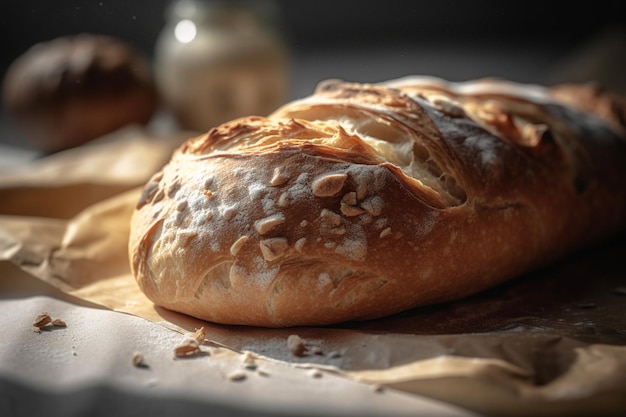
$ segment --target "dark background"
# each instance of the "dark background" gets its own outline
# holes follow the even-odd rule
[[[276,0],[283,15],[283,28],[290,37],[295,48],[323,47],[349,45],[386,44],[390,42],[424,42],[486,40],[502,43],[524,41],[559,43],[573,46],[610,25],[624,25],[624,14],[618,1],[516,1],[382,0]],[[33,43],[63,35],[84,32],[104,33],[119,36],[149,54],[165,19],[165,10],[170,0],[4,0],[0,8],[0,35],[6,44],[2,49],[2,69]]]
[[[378,81],[413,74],[426,74],[456,80],[493,76],[511,79],[515,81],[544,83],[584,79],[593,68],[586,68],[608,35],[621,40],[602,59],[618,60],[623,65],[626,53],[624,40],[625,20],[619,1],[451,1],[447,0],[413,1],[387,0],[381,1],[359,0],[276,0],[281,16],[281,27],[291,49],[293,65],[290,95],[295,98],[310,93],[318,81],[327,78],[343,78],[352,81]],[[124,39],[151,58],[156,39],[164,23],[169,0],[25,0],[4,0],[0,6],[0,38],[4,44],[1,51],[0,72],[2,79],[11,62],[35,43],[52,39],[59,36],[84,32],[109,34]],[[0,142],[17,142],[14,131],[7,132],[6,119],[3,115],[3,130]],[[622,71],[614,79],[623,80]],[[584,67],[575,75],[576,67]]]
[[[515,41],[560,42],[572,45],[611,25],[624,25],[624,14],[618,1],[514,1],[386,0],[276,0],[282,14],[283,26],[297,48],[332,46],[343,44],[386,44],[390,42],[426,42],[448,40],[466,41],[471,38],[506,42]],[[3,70],[9,62],[34,43],[63,35],[84,32],[106,33],[124,38],[147,53],[151,53],[155,39],[165,20],[165,10],[170,0],[5,0],[0,7],[0,36],[6,43],[1,54]]]

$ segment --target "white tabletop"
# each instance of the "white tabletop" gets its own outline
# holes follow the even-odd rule
[[[203,346],[203,354],[193,358],[174,359],[173,346],[181,342],[181,335],[162,326],[131,315],[74,304],[51,296],[6,296],[0,300],[0,316],[5,324],[0,344],[0,416],[34,415],[68,417],[94,415],[123,416],[128,415],[181,416],[199,413],[215,416],[250,415],[272,415],[439,416],[471,416],[475,414],[432,400],[387,389],[375,393],[371,386],[326,372],[320,373],[266,360],[254,370],[246,369],[239,354],[224,354],[209,346]],[[34,316],[44,311],[66,322],[67,328],[53,328],[36,333],[31,329]],[[135,351],[143,354],[146,367],[136,367],[131,363]],[[241,372],[247,377],[241,381],[231,381],[232,372]]]

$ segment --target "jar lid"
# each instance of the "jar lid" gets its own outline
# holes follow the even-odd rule
[[[186,19],[199,22],[208,22],[212,24],[219,24],[221,23],[231,25],[239,20],[253,18],[259,23],[266,25],[275,26],[279,20],[279,8],[277,3],[273,0],[179,0],[171,4],[166,13],[168,19],[175,20],[181,20]]]

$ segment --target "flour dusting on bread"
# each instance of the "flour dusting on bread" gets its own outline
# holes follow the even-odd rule
[[[268,117],[250,116],[228,122],[180,146],[166,166],[149,181],[133,215],[129,248],[132,269],[143,292],[160,306],[219,323],[270,326],[319,325],[376,318],[417,307],[465,297],[555,261],[574,250],[612,235],[626,225],[626,137],[613,118],[570,105],[565,91],[493,80],[452,83],[430,77],[413,77],[375,85],[330,81],[321,84],[312,96],[288,103]]]

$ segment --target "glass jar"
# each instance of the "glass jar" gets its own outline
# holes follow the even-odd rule
[[[178,0],[170,5],[167,21],[157,40],[155,47],[155,74],[156,82],[165,105],[171,112],[180,128],[204,132],[217,125],[241,116],[253,115],[266,116],[285,102],[288,94],[288,64],[287,49],[277,27],[278,10],[273,2],[257,0],[251,1],[216,0]]]

